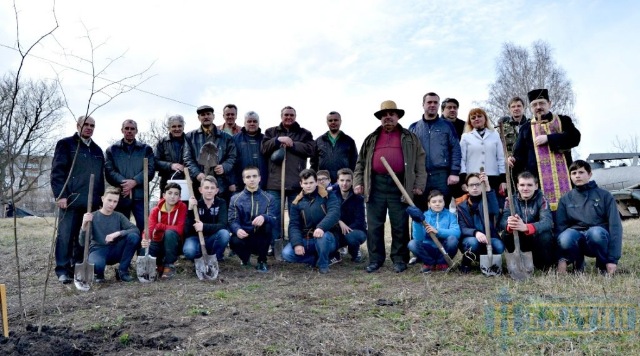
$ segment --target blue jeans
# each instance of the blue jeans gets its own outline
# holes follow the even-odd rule
[[[166,230],[162,241],[152,241],[149,247],[149,254],[152,256],[157,258],[157,263],[159,266],[166,265],[164,266],[171,265],[177,261],[180,251],[179,252],[180,236],[175,230]]]
[[[413,252],[413,254],[425,264],[430,265],[447,264],[446,260],[434,242],[429,238],[422,241],[415,240],[411,240],[408,245],[409,250]],[[442,238],[438,238],[450,258],[454,258],[458,249],[459,238],[452,236]]]
[[[463,255],[462,265],[469,265],[471,262],[471,257],[475,260],[479,260],[479,255],[486,255],[487,251],[486,244],[480,242],[473,236],[469,237],[463,237],[463,238],[460,244],[460,250]],[[497,238],[492,238],[491,241],[493,255],[502,254],[504,250],[504,245],[503,241]],[[469,251],[473,254],[468,254],[467,251]]]
[[[575,268],[579,270],[583,270],[584,256],[595,257],[597,267],[602,270],[606,268],[606,262],[608,258],[608,254],[609,232],[601,226],[594,226],[585,231],[580,231],[569,228],[562,232],[558,237],[558,252],[559,260],[563,260],[569,263],[575,262]]]
[[[271,230],[271,244],[273,247],[273,242],[280,237],[281,229],[281,219],[280,212],[281,198],[279,190],[267,190],[267,193],[271,196],[273,200],[272,204],[276,205],[277,211],[276,215],[275,224]],[[287,211],[290,211],[292,202],[296,197],[299,194],[300,190],[285,190],[285,197],[287,204]]]
[[[106,246],[102,246],[91,249],[89,256],[89,262],[94,264],[94,273],[103,277],[106,265],[113,265],[119,262],[119,270],[120,274],[128,274],[128,271],[131,261],[136,250],[141,241],[140,235],[136,233],[131,233],[122,238],[117,241]]]
[[[348,250],[350,255],[355,258],[357,255],[361,244],[365,242],[367,238],[367,234],[366,231],[360,230],[353,230],[346,235],[340,234],[338,246],[336,246],[336,249],[346,246],[348,246]]]
[[[208,256],[215,254],[219,261],[223,260],[224,252],[230,240],[230,235],[229,231],[225,229],[222,229],[212,235],[207,237],[205,235],[205,245]],[[186,259],[192,260],[202,257],[199,236],[191,236],[185,240],[183,248],[183,253]]]
[[[305,248],[305,254],[301,256],[295,254],[294,247],[289,242],[283,249],[282,256],[285,261],[295,263],[306,263],[312,266],[315,264],[317,258],[317,267],[321,268],[325,268],[329,266],[329,254],[335,250],[335,240],[334,235],[330,232],[325,232],[323,236],[319,238],[305,239],[302,246]]]

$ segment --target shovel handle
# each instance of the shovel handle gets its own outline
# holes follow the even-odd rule
[[[150,239],[149,232],[149,226],[148,222],[149,218],[149,192],[148,169],[148,158],[145,157],[143,160],[143,183],[144,197],[143,201],[144,211],[143,210],[144,216],[144,236],[146,239]],[[145,256],[149,255],[148,254],[148,247],[145,248]]]
[[[414,203],[392,169],[385,158],[386,157],[380,157],[380,159],[389,174],[398,188],[401,192],[406,202],[411,206],[415,207]],[[447,253],[443,246],[433,232],[428,234],[432,240],[443,255],[449,266],[453,266],[453,261]],[[427,224],[424,220],[422,223],[426,231]]]
[[[284,217],[285,195],[285,180],[286,176],[285,172],[286,164],[286,146],[283,146],[284,154],[284,158],[282,162],[281,171],[281,185],[280,196],[281,200],[280,201],[280,219],[281,227],[280,225],[281,231],[281,239],[283,239],[285,234],[284,221]]]
[[[483,215],[484,221],[485,233],[487,240],[487,254],[489,257],[490,262],[493,256],[491,240],[491,231],[489,214],[488,207],[488,202],[487,198],[485,182],[482,180],[481,189],[483,209]],[[480,167],[480,173],[484,175],[484,167]]]
[[[85,231],[84,256],[84,276],[87,280],[90,271],[90,267],[88,262],[90,239],[91,241],[92,227],[91,223],[90,221]],[[93,200],[93,192],[95,175],[91,173],[90,178],[87,202],[87,213],[91,213]]]
[[[201,248],[201,252],[205,260],[208,256],[205,243],[204,236],[202,232],[203,231],[198,231],[198,235]],[[194,192],[191,178],[188,172],[185,176],[189,190],[190,196],[194,196]],[[195,221],[199,222],[201,221],[199,215],[198,209],[196,204],[193,208],[194,217]]]
[[[505,171],[507,184],[507,199],[510,210],[510,216],[514,216],[515,214],[513,202],[513,193],[511,184],[512,180],[511,173],[511,169],[509,165],[505,162]],[[500,136],[504,154],[505,158],[507,158],[508,154],[504,132],[503,122],[500,122],[499,125]],[[519,231],[514,230],[512,231],[514,238],[514,244],[515,248],[514,251],[520,251]]]

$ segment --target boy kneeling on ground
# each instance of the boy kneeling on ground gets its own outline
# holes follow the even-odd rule
[[[506,202],[500,221],[500,225],[503,230],[503,240],[508,251],[513,252],[515,248],[513,232],[518,230],[521,250],[525,252],[532,251],[533,262],[536,269],[547,270],[556,263],[556,245],[552,230],[553,222],[551,212],[542,192],[538,190],[537,178],[531,172],[526,171],[519,174],[517,180],[517,193],[513,198],[513,207],[509,206],[510,200]],[[515,216],[510,216],[513,210]]]
[[[180,201],[181,191],[180,185],[173,183],[168,183],[165,187],[163,198],[159,201],[157,206],[152,209],[148,220],[151,237],[151,241],[149,247],[149,254],[157,259],[158,271],[162,279],[170,279],[175,275],[176,271],[174,264],[177,260],[179,256],[184,237],[185,222],[187,214],[187,208],[186,204]]]
[[[120,197],[120,188],[108,187],[102,197],[102,208],[92,213],[84,213],[80,236],[84,236],[86,230],[91,224],[91,239],[90,244],[89,263],[94,264],[94,281],[99,284],[105,281],[104,273],[106,265],[120,264],[116,270],[116,279],[126,282],[130,282],[134,280],[128,272],[131,261],[141,241],[140,233],[137,227],[122,214],[115,210]],[[80,245],[84,246],[84,238],[80,238]]]
[[[336,249],[336,240],[334,235],[330,230],[335,228],[340,218],[340,203],[335,194],[331,194],[323,187],[318,185],[316,173],[313,169],[305,169],[299,174],[302,190],[291,205],[289,227],[289,236],[290,242],[283,248],[282,257],[286,262],[306,263],[312,266],[317,263],[320,273],[325,274],[329,272],[329,254]]]
[[[276,213],[279,208],[273,202],[271,195],[260,189],[261,176],[258,167],[248,166],[242,170],[242,177],[245,188],[231,197],[229,211],[229,225],[233,235],[230,242],[230,246],[240,259],[243,267],[251,267],[250,258],[252,253],[258,255],[256,268],[257,272],[268,272],[267,256],[271,240],[271,230],[276,222]]]
[[[557,271],[561,274],[566,273],[568,263],[574,263],[574,271],[580,272],[584,271],[584,256],[596,257],[596,266],[602,274],[614,275],[621,255],[623,230],[615,199],[609,192],[598,187],[595,181],[589,181],[592,175],[590,164],[583,160],[577,160],[569,166],[570,177],[575,187],[560,199],[557,212],[558,231],[562,232],[558,236],[559,257]]]

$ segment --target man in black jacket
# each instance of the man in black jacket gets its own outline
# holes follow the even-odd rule
[[[92,117],[80,116],[77,121],[77,133],[70,137],[64,138],[57,142],[51,168],[50,183],[59,208],[58,232],[55,251],[56,263],[56,274],[61,283],[68,283],[72,282],[73,264],[82,260],[82,249],[79,245],[78,238],[83,216],[87,211],[90,175],[95,174],[94,182],[92,211],[97,210],[100,202],[100,198],[104,192],[104,165],[105,159],[102,149],[91,139],[95,126],[95,121]]]
[[[144,158],[148,158],[148,180],[151,181],[155,175],[154,153],[152,148],[148,145],[136,140],[136,135],[138,131],[137,124],[134,120],[125,120],[122,125],[123,139],[110,146],[106,152],[105,174],[107,182],[112,186],[121,188],[122,192],[116,210],[128,218],[133,214],[138,228],[142,233],[144,229]]]
[[[155,168],[158,172],[161,179],[160,184],[161,194],[162,194],[169,179],[184,179],[184,162],[183,158],[184,134],[184,128],[185,122],[182,115],[172,115],[167,120],[167,127],[169,131],[169,135],[161,139],[156,146],[155,155]]]
[[[315,152],[310,161],[311,168],[317,172],[320,170],[327,170],[330,174],[330,181],[334,183],[337,179],[337,171],[343,168],[355,169],[355,165],[358,157],[357,148],[354,140],[349,136],[340,130],[341,124],[341,117],[338,112],[332,111],[327,116],[327,123],[329,131],[322,135],[315,141],[316,147]]]

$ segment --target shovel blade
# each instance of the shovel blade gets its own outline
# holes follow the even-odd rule
[[[481,272],[487,276],[496,276],[502,274],[502,255],[491,255],[493,256],[485,255],[480,255],[480,264]]]
[[[200,258],[197,258],[194,260],[195,270],[197,276],[199,280],[214,280],[217,278],[219,271],[219,267],[217,259],[215,255],[206,255]]]
[[[273,250],[275,259],[280,262],[284,261],[282,255],[282,253],[284,245],[284,240],[283,238],[279,238],[274,241],[274,246]]]
[[[75,265],[74,270],[74,284],[78,290],[83,291],[87,291],[90,289],[90,285],[93,281],[94,275],[94,264],[85,262]]]
[[[145,283],[152,282],[156,280],[157,276],[156,261],[156,257],[151,256],[147,254],[148,255],[142,256],[138,256],[136,263],[136,273],[138,278],[140,282]]]
[[[505,255],[507,263],[507,267],[511,278],[517,281],[521,281],[526,279],[530,277],[533,272],[534,268],[532,256],[532,252],[524,252],[516,250],[512,253],[506,253]]]

